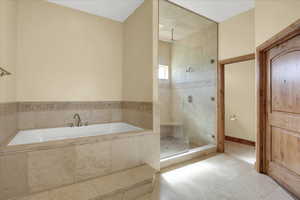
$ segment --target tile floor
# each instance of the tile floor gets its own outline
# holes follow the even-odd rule
[[[256,160],[255,147],[253,146],[245,145],[243,144],[226,141],[225,144],[225,152],[233,157],[237,159],[245,162],[254,165]]]
[[[194,160],[163,170],[159,178],[160,200],[292,200],[293,198],[272,179],[255,171],[253,163],[255,162],[254,148],[243,145],[227,143],[226,144],[227,149],[225,154],[218,154],[205,158]]]

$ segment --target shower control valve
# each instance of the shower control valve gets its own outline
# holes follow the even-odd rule
[[[188,102],[191,103],[193,102],[193,96],[188,96]]]

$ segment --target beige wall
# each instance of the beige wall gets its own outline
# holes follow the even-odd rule
[[[110,20],[53,4],[40,0],[30,0],[26,1],[18,0],[18,28],[17,91],[17,101],[88,101],[111,100],[144,101],[152,101],[153,77],[153,28],[152,24],[153,20],[153,1],[148,0],[133,13],[123,24]]]
[[[254,34],[255,36],[254,27],[254,8],[248,11],[233,17],[219,24],[219,59],[225,59],[253,53],[255,52],[255,41]]]
[[[226,65],[225,68],[225,119],[226,135],[229,136],[248,140],[255,141],[255,120],[256,116],[255,111],[255,60]],[[236,116],[236,120],[230,120],[234,114]]]
[[[0,66],[6,70],[12,73],[12,75],[0,77],[0,147],[7,142],[10,138],[16,134],[17,124],[17,119],[16,115],[17,107],[15,95],[16,66],[16,36],[17,22],[16,18],[17,10],[17,5],[15,0],[0,0]]]
[[[153,134],[144,137],[140,151],[146,151],[143,161],[159,171],[160,165],[160,149],[159,126],[159,122],[158,89],[157,75],[158,57],[158,0],[145,0],[143,4],[138,8],[135,11],[124,23],[124,49],[123,78],[122,85],[123,89],[122,94],[123,101],[149,101],[153,102]]]
[[[121,23],[110,20],[53,4],[40,0],[18,0],[18,50],[17,73],[17,101],[87,101],[110,100],[121,100],[122,96],[122,90],[121,86],[122,80],[123,44],[123,28]]]
[[[124,53],[123,76],[123,100],[128,101],[152,101],[153,97],[152,95],[153,93],[153,0],[146,0],[124,23]]]
[[[9,76],[0,77],[0,103],[7,102],[15,102],[15,79],[16,75],[15,71],[16,61],[16,36],[17,24],[16,17],[17,5],[15,0],[0,0],[0,58],[0,66],[13,74]]]
[[[226,113],[225,111],[226,119],[226,135],[249,140],[254,141],[256,132],[256,117],[255,113],[256,109],[255,98],[255,72],[255,65],[253,60],[252,62],[239,63],[231,65],[226,65],[226,75],[225,79],[226,83],[225,93],[226,97]],[[219,24],[219,59],[221,60],[240,56],[248,54],[255,53],[255,8],[233,17]],[[237,121],[230,121],[230,115],[235,114],[239,117]],[[243,85],[243,87],[239,86]]]
[[[294,22],[300,18],[300,0],[256,0],[255,19],[255,40],[256,46],[261,44]]]

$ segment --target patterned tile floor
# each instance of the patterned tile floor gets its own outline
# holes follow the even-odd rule
[[[160,143],[160,156],[161,158],[165,158],[169,156],[170,156],[186,151],[188,151],[188,146],[183,139],[173,137],[169,136],[170,137],[165,137],[161,138]]]

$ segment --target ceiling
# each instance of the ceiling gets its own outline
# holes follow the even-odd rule
[[[145,1],[143,0],[47,0],[50,2],[64,6],[83,11],[92,14],[103,17],[122,22],[126,20],[135,10],[137,8]]]
[[[241,13],[251,9],[255,7],[255,0],[168,0],[170,1],[195,12],[201,15],[213,20],[217,22],[221,22],[226,20]]]
[[[172,42],[172,29],[173,31],[173,40],[181,40],[189,36],[199,32],[211,26],[217,26],[216,23],[203,17],[201,17],[193,13],[165,1],[160,1],[159,20],[160,27],[159,30],[159,39],[168,42]]]
[[[64,6],[79,10],[99,16],[105,17],[114,20],[122,22],[126,20],[134,11],[137,8],[145,1],[143,0],[47,0],[50,2]],[[179,5],[217,22],[221,22],[232,17],[248,10],[254,7],[254,0],[169,0],[169,1]]]

